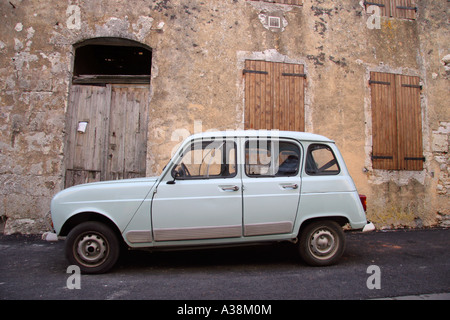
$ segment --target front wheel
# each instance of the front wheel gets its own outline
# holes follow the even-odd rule
[[[310,265],[317,266],[325,266],[337,263],[344,251],[345,247],[345,235],[340,225],[333,221],[327,220],[322,221],[317,221],[308,225],[302,230],[298,244],[299,253],[305,262]]]
[[[110,270],[116,264],[120,251],[120,245],[117,237],[113,230],[104,224],[96,221],[89,221],[80,224],[71,230],[66,239],[65,250],[68,261],[72,264],[78,265],[83,273],[104,273]]]

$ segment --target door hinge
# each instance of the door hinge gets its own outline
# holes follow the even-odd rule
[[[371,158],[373,160],[383,159],[387,159],[392,160],[393,158],[393,156],[382,156],[372,155]]]
[[[422,90],[422,85],[406,84],[402,84],[402,87],[418,88],[421,90]]]
[[[390,82],[378,81],[373,80],[369,80],[369,84],[377,84],[388,85],[392,84]]]
[[[411,10],[415,10],[413,11],[417,12],[417,7],[403,6],[396,6],[397,9]]]
[[[260,74],[266,74],[267,76],[268,72],[267,71],[263,71],[253,70],[244,69],[243,72],[243,74],[249,73]]]
[[[301,77],[306,78],[306,74],[300,73],[282,73],[282,76],[286,76]]]
[[[404,157],[404,160],[415,160],[422,161],[426,161],[426,158],[424,157]]]

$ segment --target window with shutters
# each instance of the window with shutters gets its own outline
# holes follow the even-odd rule
[[[256,1],[272,3],[281,4],[291,5],[295,5],[299,6],[303,5],[303,0],[249,0],[252,1]]]
[[[370,6],[374,5],[379,7],[381,16],[391,17],[396,18],[410,19],[412,20],[416,19],[417,8],[415,5],[413,0],[372,0],[368,1],[363,1],[366,9]]]
[[[396,170],[422,170],[425,159],[423,155],[422,136],[422,120],[420,102],[420,91],[421,89],[419,77],[387,73],[371,72],[369,82],[371,90],[372,125],[372,140],[373,146],[372,155],[373,169]]]
[[[245,129],[265,129],[269,130],[274,129],[296,131],[304,131],[305,127],[304,106],[304,93],[306,77],[304,73],[304,66],[299,64],[282,63],[254,60],[245,60],[245,68],[243,71],[245,79]]]

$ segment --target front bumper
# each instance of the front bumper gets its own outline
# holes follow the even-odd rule
[[[368,222],[364,227],[363,226],[362,232],[367,232],[374,231],[375,229],[375,227],[373,223],[369,221]]]
[[[50,232],[44,232],[42,236],[42,240],[43,240],[51,242],[58,241],[59,239],[59,238],[56,233]]]

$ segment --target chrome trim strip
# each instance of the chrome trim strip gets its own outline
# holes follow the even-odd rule
[[[265,235],[272,234],[292,233],[293,223],[290,221],[281,221],[283,222],[266,223],[252,224],[248,224],[244,226],[244,235],[247,236]]]
[[[150,230],[131,230],[126,233],[126,239],[131,243],[144,243],[151,242],[153,241],[152,236],[152,234]]]
[[[184,240],[192,240],[209,239],[220,238],[241,237],[242,233],[242,228],[241,224],[236,226],[207,227],[191,228],[163,229],[154,229],[154,235],[155,241],[161,241]]]

